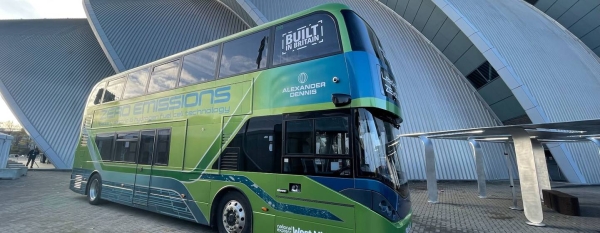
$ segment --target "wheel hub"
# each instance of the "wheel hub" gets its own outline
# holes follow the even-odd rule
[[[92,201],[96,200],[98,187],[98,182],[95,178],[90,185],[89,194],[91,202]]]
[[[223,225],[226,231],[230,233],[239,233],[244,230],[245,222],[246,218],[244,209],[240,203],[234,200],[230,200],[225,206],[223,210]]]

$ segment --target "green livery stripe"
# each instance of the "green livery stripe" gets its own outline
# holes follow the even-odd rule
[[[401,108],[385,100],[380,99],[376,98],[369,97],[367,98],[363,98],[353,99],[352,102],[351,106],[354,107],[375,107],[383,109],[391,112],[397,115],[401,115]]]

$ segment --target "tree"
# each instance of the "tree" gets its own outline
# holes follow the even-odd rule
[[[10,121],[1,122],[0,126],[2,127],[7,134],[12,135],[13,131],[17,130],[19,127],[20,129],[19,124],[14,123],[12,120],[8,120]]]
[[[23,151],[28,151],[29,146],[31,139],[27,133],[22,127],[19,131],[16,131],[12,134],[13,138],[12,144],[10,149],[11,153],[23,154]]]

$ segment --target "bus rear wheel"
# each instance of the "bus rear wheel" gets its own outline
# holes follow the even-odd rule
[[[217,210],[217,222],[219,233],[248,233],[252,232],[252,212],[251,207],[248,201],[245,196],[238,192],[229,192],[223,196],[220,201],[219,206]]]
[[[101,203],[101,202],[102,180],[98,174],[94,174],[90,179],[87,186],[88,188],[87,194],[88,200],[89,203],[93,205],[97,205]]]

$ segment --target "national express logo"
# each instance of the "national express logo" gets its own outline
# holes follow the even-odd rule
[[[280,224],[276,226],[276,229],[277,233],[323,233],[323,231],[321,231],[313,229],[303,229],[299,227],[293,226],[288,226],[281,224]]]
[[[326,82],[317,82],[313,83],[305,84],[308,80],[308,74],[304,72],[303,72],[298,75],[297,82],[302,85],[300,85],[287,87],[283,88],[282,94],[283,93],[289,93],[289,97],[292,98],[304,96],[314,95],[317,94],[317,89],[322,88],[326,86]]]
[[[213,89],[186,93],[178,95],[161,98],[120,106],[100,110],[100,118],[126,117],[147,114],[152,116],[144,116],[144,119],[127,119],[134,122],[120,122],[123,123],[131,123],[141,121],[187,116],[206,114],[225,114],[230,112],[230,106],[213,107],[212,104],[226,103],[230,101],[230,85]],[[169,113],[161,114],[152,114],[159,113],[169,111]]]

